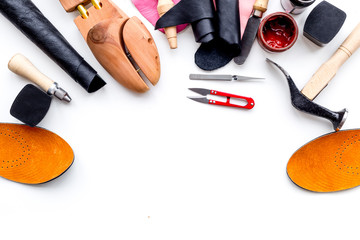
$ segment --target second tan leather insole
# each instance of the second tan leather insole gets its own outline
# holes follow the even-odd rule
[[[331,133],[320,137],[311,141],[296,151],[290,159],[287,166],[287,172],[292,181],[299,186],[310,191],[321,192],[330,192],[343,190],[355,187],[360,185],[360,129],[354,130],[347,130]]]

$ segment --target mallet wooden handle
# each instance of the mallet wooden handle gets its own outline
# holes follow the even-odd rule
[[[320,66],[320,67],[317,71],[312,77],[301,91],[305,96],[311,100],[313,100],[327,85],[336,74],[339,69],[350,57],[360,46],[360,23],[359,23],[339,48],[329,60]]]
[[[177,30],[176,26],[172,26],[174,27],[170,27],[164,28],[164,30],[166,35],[171,49],[176,49],[177,47]],[[158,0],[158,4],[157,9],[160,17],[162,16],[174,6],[174,4],[172,0]]]
[[[36,84],[40,87],[46,92],[54,83],[55,82],[40,72],[26,57],[21,54],[16,54],[16,55],[12,57],[8,64],[8,68],[13,72],[27,79]]]

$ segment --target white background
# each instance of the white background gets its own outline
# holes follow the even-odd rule
[[[280,72],[265,62],[266,57],[273,59],[287,70],[301,90],[320,65],[330,57],[359,21],[357,0],[329,0],[347,13],[347,20],[338,35],[325,47],[320,48],[302,36],[304,23],[309,12],[319,1],[302,14],[295,16],[300,28],[299,38],[295,46],[285,53],[275,54],[266,53],[256,42],[246,63],[241,67],[232,62],[213,73],[265,76],[266,81],[228,82],[189,81],[188,73],[203,73],[194,63],[194,54],[199,45],[195,42],[190,27],[178,36],[179,49],[170,51],[165,36],[158,32],[143,18],[129,0],[116,0],[117,5],[130,16],[138,16],[150,30],[157,44],[162,64],[162,75],[158,85],[145,94],[132,93],[113,80],[94,58],[73,22],[78,13],[66,13],[58,1],[33,0],[39,8],[88,62],[95,68],[108,84],[96,93],[88,94],[40,50],[0,15],[1,42],[0,47],[0,110],[1,122],[20,123],[9,114],[10,107],[17,94],[28,82],[7,69],[8,60],[17,52],[23,53],[44,73],[56,81],[69,92],[73,100],[69,105],[54,99],[46,118],[38,125],[59,134],[71,145],[75,153],[75,162],[68,172],[52,182],[37,186],[22,185],[0,178],[0,238],[5,240],[36,239],[124,239],[129,240],[152,239],[156,240],[183,239],[193,240],[202,239],[341,239],[358,238],[360,207],[360,188],[329,194],[313,193],[300,189],[289,180],[286,173],[287,161],[295,151],[310,140],[332,131],[332,126],[329,121],[301,113],[292,107],[286,80]],[[317,103],[333,110],[349,109],[349,115],[343,129],[360,128],[360,84],[359,73],[360,53],[356,52],[341,69],[331,83],[316,99]],[[256,106],[250,111],[200,104],[186,98],[197,94],[188,91],[190,87],[209,88],[255,98]],[[270,0],[267,14],[282,10],[279,0]]]

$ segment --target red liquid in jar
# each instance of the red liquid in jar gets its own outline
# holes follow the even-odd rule
[[[270,47],[277,48],[284,48],[291,44],[295,37],[295,34],[296,30],[292,22],[288,19],[282,16],[276,16],[274,17],[269,19],[265,24],[262,30],[263,32],[263,36],[265,41]]]

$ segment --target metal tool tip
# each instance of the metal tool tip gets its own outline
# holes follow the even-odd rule
[[[56,84],[56,88],[54,92],[52,93],[51,91],[50,94],[51,94],[58,98],[58,99],[62,101],[69,102],[72,100],[68,93],[63,89],[59,87]]]
[[[266,58],[266,61],[273,64],[275,66],[281,71],[282,71],[284,75],[288,78],[290,78],[290,76],[288,72],[282,67],[280,65],[273,61],[268,58]]]
[[[336,132],[340,130],[343,126],[347,118],[348,114],[348,110],[349,109],[345,108],[339,112],[339,115],[342,116],[340,123],[339,122],[338,126],[334,126],[334,129]]]
[[[271,63],[275,63],[273,61],[268,58],[266,58],[266,61]]]
[[[71,98],[69,95],[65,95],[63,99],[65,101],[69,103],[69,101],[70,103],[72,99]]]

